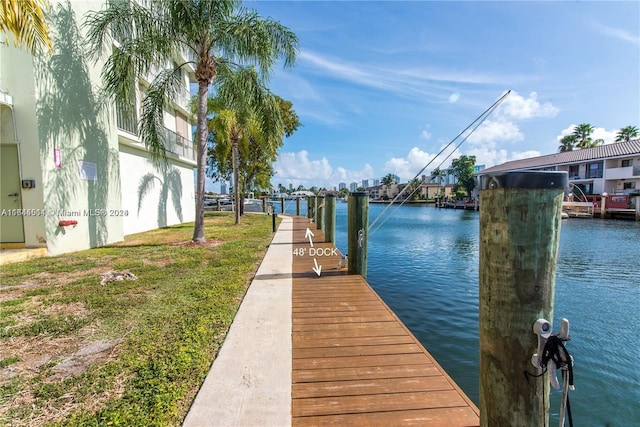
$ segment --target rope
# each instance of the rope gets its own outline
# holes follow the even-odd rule
[[[511,90],[509,90],[504,94],[455,137],[432,159],[420,170],[410,182],[415,181],[430,164],[447,149],[468,130],[473,127],[473,128],[455,147],[441,162],[438,167],[438,168],[463,144],[506,98],[511,92]],[[417,186],[387,217],[380,225],[374,229],[372,229],[386,211],[393,205],[409,186],[408,184],[396,196],[374,220],[369,226],[370,231],[369,236],[373,235],[393,214],[398,209],[410,199],[421,186]]]
[[[564,344],[565,340],[557,335],[550,335],[547,340],[543,349],[542,356],[540,360],[542,372],[536,375],[527,371],[523,372],[529,384],[529,377],[541,377],[548,373],[547,364],[553,362],[556,368],[562,370],[563,385],[566,380],[569,386],[574,386],[573,365],[571,357]],[[573,427],[573,423],[569,398],[568,392],[566,398],[566,412],[570,427]],[[545,395],[544,388],[545,380],[542,378],[543,408],[545,405]],[[545,419],[545,427],[548,421]]]

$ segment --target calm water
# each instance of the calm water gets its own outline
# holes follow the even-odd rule
[[[572,338],[566,347],[574,358],[575,391],[570,392],[574,426],[625,426],[640,425],[640,222],[630,221],[570,219],[562,221],[559,256],[557,269],[554,331],[558,331],[561,317],[569,318]],[[478,325],[478,286],[479,228],[477,212],[419,207],[404,206],[396,210],[390,208],[385,215],[394,212],[384,224],[369,237],[368,280],[371,285],[476,404],[479,398]],[[346,253],[346,203],[337,203],[337,246]],[[559,408],[559,392],[552,392],[552,425],[556,425]],[[370,221],[385,207],[371,204]],[[295,213],[295,204],[289,203],[286,212]]]

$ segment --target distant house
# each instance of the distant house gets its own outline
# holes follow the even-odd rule
[[[136,88],[137,112],[129,116],[117,105],[105,104],[100,96],[102,62],[96,64],[86,57],[82,23],[86,12],[104,7],[104,1],[58,2],[52,5],[50,21],[54,50],[51,55],[34,56],[4,43],[0,45],[0,136],[1,155],[0,242],[3,247],[42,247],[51,255],[91,248],[123,240],[125,235],[174,224],[191,221],[195,219],[194,180],[195,154],[192,140],[189,83],[195,81],[193,68],[183,73],[184,88],[175,99],[168,99],[164,114],[164,134],[168,159],[168,168],[157,168],[150,160],[149,153],[139,138],[137,126],[142,96],[152,76],[141,77]],[[185,62],[176,56],[175,61]]]
[[[522,170],[551,171],[568,171],[569,182],[580,188],[585,195],[599,195],[606,192],[611,195],[631,194],[640,192],[640,139],[630,141],[603,145],[592,148],[563,152],[537,157],[508,162],[482,170],[476,176],[497,172],[502,172]]]

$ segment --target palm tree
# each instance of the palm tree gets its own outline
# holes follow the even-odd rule
[[[204,243],[204,195],[208,136],[207,121],[207,96],[209,87],[214,84],[221,98],[237,96],[232,89],[226,88],[226,83],[233,70],[243,69],[242,65],[255,65],[264,78],[278,59],[283,58],[285,68],[294,65],[298,47],[298,39],[290,29],[269,18],[262,18],[254,11],[241,8],[239,0],[156,0],[146,8],[133,1],[109,2],[104,10],[90,13],[87,18],[89,50],[97,56],[111,53],[103,69],[106,93],[112,94],[120,105],[132,106],[137,78],[155,69],[161,69],[143,97],[140,124],[140,136],[157,162],[164,158],[164,141],[161,133],[163,110],[166,100],[173,98],[183,83],[180,78],[183,67],[195,66],[195,77],[198,83],[196,144],[197,148],[197,201],[193,240]],[[193,58],[181,64],[174,64],[174,58],[183,56]],[[115,40],[118,48],[111,49]],[[235,84],[234,89],[245,90]]]
[[[575,148],[578,141],[578,137],[573,134],[569,134],[571,135],[566,135],[560,140],[560,144],[559,151],[562,152],[566,152],[571,151]]]
[[[594,131],[594,127],[587,123],[583,123],[574,127],[573,134],[577,139],[577,148],[584,148],[582,147],[590,137],[591,133]]]
[[[381,181],[383,185],[390,185],[397,182],[396,181],[395,177],[393,174],[389,173],[383,177]]]
[[[13,42],[14,46],[19,47],[23,46],[35,56],[39,51],[44,50],[51,52],[53,46],[48,33],[48,26],[45,19],[45,13],[50,7],[46,0],[0,0],[0,32],[10,35]]]
[[[226,106],[217,112],[210,125],[215,130],[218,159],[224,159],[231,148],[234,185],[234,199],[236,204],[235,215],[235,224],[239,224],[242,205],[240,187],[244,188],[247,183],[241,183],[239,166],[240,160],[240,146],[247,155],[251,145],[261,146],[268,155],[264,160],[270,162],[275,160],[275,154],[282,143],[282,138],[285,132],[280,106],[277,98],[269,92],[260,80],[258,74],[254,68],[246,68],[227,77],[227,81],[223,91],[224,99],[228,100],[226,105],[220,100],[209,103],[210,107]]]
[[[595,128],[587,123],[583,123],[574,127],[573,135],[577,138],[577,143],[576,141],[575,147],[582,149],[585,148],[591,148],[600,145],[604,143],[603,139],[592,140],[591,135]]]
[[[437,183],[441,185],[443,180],[445,176],[445,173],[438,167],[432,171],[431,174],[431,181],[435,180]]]
[[[628,142],[632,139],[636,138],[640,135],[640,131],[637,127],[633,126],[627,126],[622,128],[618,131],[616,135],[615,142]]]

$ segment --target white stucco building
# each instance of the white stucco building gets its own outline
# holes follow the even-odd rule
[[[0,242],[3,248],[38,248],[52,255],[95,247],[123,240],[125,235],[174,224],[193,221],[195,217],[194,177],[195,155],[191,129],[194,119],[189,110],[189,83],[195,81],[192,68],[183,73],[184,89],[176,99],[169,100],[164,115],[168,168],[157,168],[150,160],[149,153],[138,137],[137,117],[127,116],[100,95],[102,62],[95,63],[87,58],[82,24],[86,13],[104,6],[102,1],[75,1],[71,2],[52,2],[50,34],[55,46],[52,54],[35,57],[26,51],[9,46],[0,34],[0,141],[1,153]],[[142,95],[152,75],[140,79],[136,92],[139,113]]]

